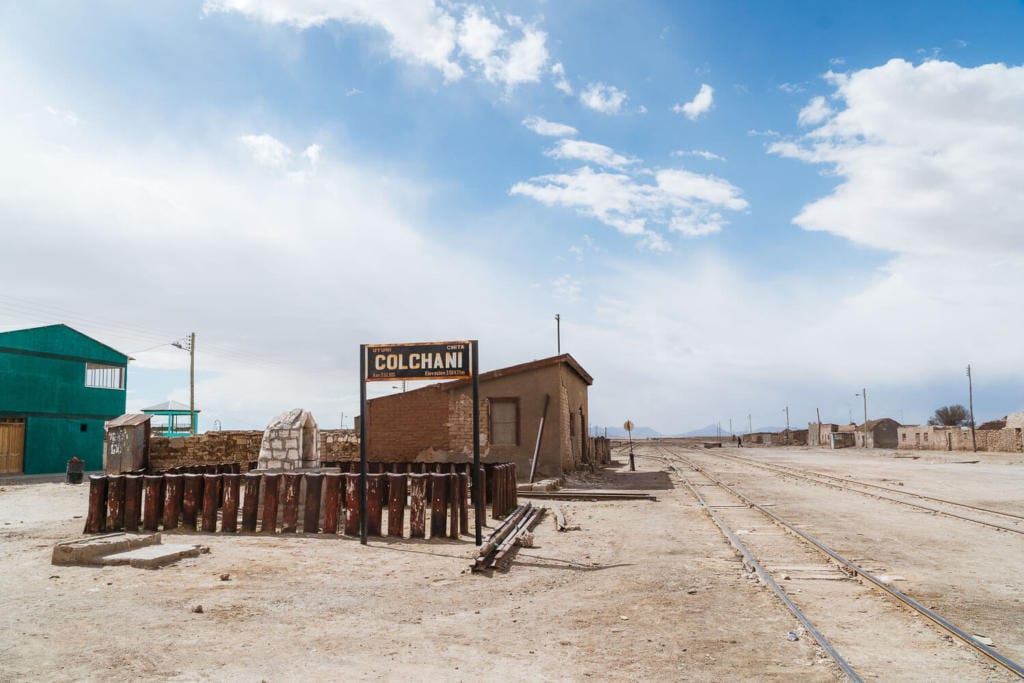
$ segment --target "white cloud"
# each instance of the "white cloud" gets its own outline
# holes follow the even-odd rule
[[[78,126],[81,122],[81,120],[75,112],[68,110],[64,110],[48,105],[45,108],[48,114],[61,121],[73,127]]]
[[[726,223],[720,210],[742,211],[748,207],[747,202],[741,198],[739,189],[718,177],[697,175],[681,169],[660,170],[654,173],[654,183],[644,181],[652,172],[639,168],[632,174],[595,171],[587,165],[570,173],[544,175],[514,184],[509,194],[529,197],[545,205],[572,208],[582,215],[592,217],[628,235],[644,236],[641,243],[661,249],[667,246],[663,239],[652,229],[652,225],[662,225],[688,236],[705,235],[720,231]]]
[[[696,156],[707,160],[726,161],[725,157],[719,155],[706,150],[676,150],[670,153],[673,156],[679,157],[684,156]]]
[[[815,96],[799,113],[798,118],[798,122],[800,126],[816,125],[820,124],[832,114],[832,110],[828,105],[824,97],[820,96]]]
[[[1020,236],[1020,216],[1024,214],[1024,89],[1024,68],[991,64],[969,69],[950,62],[927,61],[917,66],[902,60],[892,60],[882,66],[827,78],[836,88],[834,99],[842,105],[799,141],[784,141],[768,147],[774,153],[824,166],[842,180],[831,194],[804,207],[794,222],[805,229],[830,232],[875,248],[905,253],[940,254],[952,259],[969,252],[1024,253]]]
[[[432,0],[407,0],[403,2],[375,2],[371,0],[205,0],[204,13],[236,12],[267,23],[289,25],[302,30],[332,22],[380,29],[388,35],[390,54],[397,59],[438,69],[448,82],[463,78],[467,70],[479,71],[490,81],[513,87],[519,84],[539,81],[548,59],[545,33],[511,15],[502,18],[508,29],[495,23],[476,5],[463,6]]]
[[[589,84],[580,96],[580,100],[586,107],[602,113],[611,114],[619,113],[625,101],[628,97],[626,93],[613,86],[598,82]]]
[[[608,168],[620,168],[638,163],[638,159],[617,154],[612,148],[596,143],[585,141],[564,139],[557,142],[555,146],[545,152],[547,156],[558,159],[578,160],[599,165]]]
[[[779,85],[779,89],[787,93],[792,94],[802,92],[806,90],[805,84],[801,83],[790,83],[786,82]]]
[[[566,76],[564,67],[561,62],[554,64],[551,68],[551,73],[553,77],[555,88],[567,95],[571,96],[574,92],[572,87]]]
[[[522,121],[522,125],[535,133],[545,136],[558,137],[569,137],[577,134],[577,129],[571,126],[560,123],[548,121],[538,116],[529,116]]]
[[[315,166],[319,162],[323,148],[317,144],[310,145],[304,150],[303,155],[311,164]]]
[[[647,107],[643,105],[640,105],[637,109],[637,113],[642,114],[646,114],[648,111]]]
[[[363,91],[357,88],[351,88],[345,92],[345,97],[350,97],[359,95],[363,94]]]
[[[265,134],[251,134],[239,136],[238,141],[248,150],[255,161],[261,164],[269,166],[283,166],[291,155],[291,150],[284,144],[273,136]]]
[[[713,94],[714,90],[709,84],[702,84],[696,96],[689,102],[679,105],[673,105],[673,111],[677,113],[682,113],[691,120],[695,120],[701,115],[709,111],[713,104]]]

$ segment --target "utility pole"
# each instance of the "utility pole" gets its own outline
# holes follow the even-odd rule
[[[730,437],[733,437],[734,435],[733,429],[732,420],[733,419],[729,418],[729,427]]]
[[[554,317],[556,321],[557,348],[557,354],[561,356],[560,345],[560,314],[556,313]]]
[[[786,414],[786,444],[789,445],[790,441],[790,425],[789,408],[787,405],[784,410]]]
[[[751,416],[752,415],[748,414],[748,434],[749,436],[752,432],[752,427]]]
[[[190,334],[189,348],[190,356],[190,434],[195,437],[196,431],[195,393],[195,348],[196,350],[195,331]]]
[[[864,425],[863,429],[864,437],[864,447],[867,448],[868,446],[867,442],[868,432],[867,404],[866,401],[866,388],[862,388],[862,392],[859,394],[855,394],[855,396],[863,396],[864,416]]]
[[[973,451],[977,453],[975,426],[975,422],[973,408],[973,390],[971,366],[968,363],[967,370],[967,375],[969,382],[969,403],[971,426]]]

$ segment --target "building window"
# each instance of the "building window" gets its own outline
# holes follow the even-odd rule
[[[926,432],[923,436],[923,439],[926,444],[929,440],[929,436]]]
[[[91,363],[86,363],[86,369],[85,386],[95,388],[116,389],[120,390],[124,389],[124,368],[117,366],[113,366]]]
[[[495,445],[519,445],[519,398],[491,398],[489,402],[490,426],[490,444]]]
[[[902,435],[902,441],[904,441],[904,443],[907,439],[907,435],[908,434],[904,433]]]

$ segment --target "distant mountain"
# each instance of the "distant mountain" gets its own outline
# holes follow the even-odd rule
[[[632,431],[632,436],[639,439],[650,438],[684,438],[715,437],[720,435],[725,438],[730,436],[727,426],[723,427],[714,424],[686,432],[666,435],[650,427],[635,427]],[[590,427],[592,433],[599,436],[605,435],[605,429],[609,438],[627,438],[627,432],[620,427],[602,427],[594,425]],[[769,426],[754,428],[755,433],[769,432],[776,433],[784,431],[784,427]],[[747,431],[745,428],[741,430],[735,429],[734,434],[746,435]]]
[[[627,431],[620,427],[603,427],[592,425],[591,429],[593,433],[600,436],[604,436],[606,430],[608,438],[627,438]],[[635,438],[656,438],[665,436],[652,428],[640,426],[633,429],[631,434]]]

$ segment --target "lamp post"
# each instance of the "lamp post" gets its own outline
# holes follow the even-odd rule
[[[789,445],[790,443],[790,425],[789,408],[787,405],[784,409],[786,416],[786,444]]]
[[[975,423],[973,408],[973,389],[971,367],[968,363],[967,370],[967,375],[969,382],[969,403],[972,438],[972,447],[974,452],[977,452],[976,442]]]
[[[557,350],[557,354],[561,356],[560,345],[560,314],[557,313],[553,316],[556,321],[556,330]]]
[[[866,449],[867,447],[868,425],[867,413],[867,409],[866,388],[862,388],[862,392],[854,395],[856,396],[860,396],[863,398],[864,414],[864,424],[863,428],[864,436],[864,440],[863,444]]]

